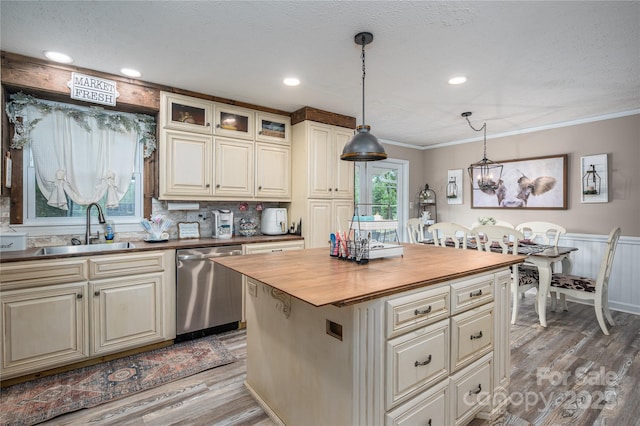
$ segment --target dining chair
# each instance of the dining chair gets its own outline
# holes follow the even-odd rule
[[[502,226],[510,228],[515,228],[512,224],[506,221],[499,220],[495,220],[495,224],[491,225],[486,225],[487,226]],[[478,222],[473,222],[471,226],[471,230],[479,226],[486,226],[482,225]]]
[[[526,240],[556,247],[558,246],[560,236],[566,233],[566,229],[559,225],[549,222],[539,221],[523,222],[516,226],[516,230],[522,232]],[[537,266],[525,262],[519,266],[519,285],[516,291],[520,294],[521,298],[525,297],[525,292],[532,288],[537,288],[539,281],[539,274]],[[514,304],[512,312],[512,324],[515,324],[515,320],[517,316],[517,304]],[[555,298],[551,304],[555,310]]]
[[[550,222],[536,221],[526,222],[516,225],[516,229],[523,233],[525,235],[525,239],[532,241],[537,240],[543,244],[555,246],[557,247],[560,236],[566,233],[566,229],[559,225]]]
[[[609,310],[608,297],[608,285],[614,257],[618,241],[621,234],[621,228],[617,227],[610,232],[608,238],[606,251],[601,261],[599,271],[596,278],[590,278],[572,275],[557,273],[552,274],[550,289],[553,299],[560,293],[560,300],[566,312],[568,309],[566,303],[566,296],[581,300],[592,301],[594,305],[596,317],[601,329],[605,335],[610,335],[604,319],[612,326],[616,325]]]
[[[486,225],[474,228],[473,232],[476,242],[478,250],[491,251],[491,246],[500,245],[503,254],[509,254],[518,255],[518,242],[524,239],[523,233],[511,227],[494,225]],[[536,287],[537,289],[538,280],[532,280],[526,271],[522,274],[520,272],[521,265],[516,264],[512,266],[511,289],[513,303],[511,323],[515,324],[518,308],[518,297],[520,289],[523,291]],[[511,245],[511,251],[508,250]],[[537,274],[537,267],[535,270]]]
[[[446,247],[446,241],[451,238],[456,248],[467,249],[467,237],[472,233],[470,229],[452,222],[440,222],[430,226],[427,230],[433,235],[434,245],[438,246]]]
[[[424,224],[422,220],[417,218],[412,218],[407,220],[406,227],[409,238],[409,242],[415,244],[421,243],[423,239]]]

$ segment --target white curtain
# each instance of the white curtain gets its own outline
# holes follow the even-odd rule
[[[135,130],[120,132],[101,128],[94,117],[87,118],[91,131],[78,124],[70,115],[56,110],[43,114],[35,106],[26,106],[25,113],[29,120],[39,119],[38,123],[30,131],[32,151],[35,164],[36,180],[41,192],[47,199],[50,205],[67,211],[67,200],[65,194],[75,202],[84,205],[99,201],[107,193],[106,207],[111,208],[117,207],[129,188],[134,167],[138,136]]]

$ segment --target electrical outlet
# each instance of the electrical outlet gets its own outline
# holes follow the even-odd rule
[[[409,208],[412,209],[413,209],[413,202],[409,202]]]

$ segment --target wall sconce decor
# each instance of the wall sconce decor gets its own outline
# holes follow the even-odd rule
[[[446,195],[448,204],[463,204],[463,169],[458,169],[456,170],[448,170],[447,178],[447,182]]]
[[[604,203],[608,202],[608,154],[601,154],[581,157],[581,203]]]

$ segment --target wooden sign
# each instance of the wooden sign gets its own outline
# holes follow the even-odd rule
[[[67,84],[71,91],[71,98],[78,100],[105,105],[116,106],[116,99],[119,95],[116,89],[116,81],[104,79],[84,74],[73,72],[71,79]]]

